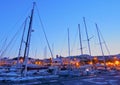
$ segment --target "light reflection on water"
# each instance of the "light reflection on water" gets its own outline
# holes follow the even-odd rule
[[[32,83],[26,83],[28,82],[24,83],[6,83],[2,82],[4,83],[0,82],[0,85],[65,85],[59,82],[47,83],[38,83],[40,82]]]
[[[120,79],[120,76],[118,75],[112,76],[103,75],[99,76],[90,77],[80,78],[82,77],[76,78],[71,78],[73,79],[67,78],[69,79],[65,78],[64,78],[60,80],[58,78],[58,82],[57,80],[50,80],[48,84],[48,81],[44,80],[43,82],[41,81],[40,80],[35,82],[36,81],[32,82],[22,82],[15,84],[17,83],[3,83],[5,82],[0,83],[0,85],[120,85],[120,81],[119,83]]]

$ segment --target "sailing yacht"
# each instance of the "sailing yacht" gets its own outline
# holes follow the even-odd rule
[[[20,54],[20,50],[19,53],[16,66],[12,66],[8,69],[11,69],[7,72],[5,71],[1,73],[0,74],[0,82],[9,83],[9,82],[13,82],[17,83],[24,82],[24,83],[28,81],[31,82],[36,82],[41,79],[49,79],[47,80],[51,79],[58,78],[58,75],[50,74],[48,73],[47,69],[44,69],[40,70],[40,67],[35,64],[28,64],[28,60],[30,45],[31,37],[33,29],[32,30],[33,17],[35,5],[35,1],[33,4],[33,8],[32,8],[30,17],[29,18],[29,25],[27,34],[27,38],[26,40],[24,53],[23,60],[24,58],[23,64],[20,65],[19,60]],[[28,72],[28,67],[29,69],[31,68],[35,68],[38,70],[29,70]],[[24,35],[24,30],[23,33]],[[13,69],[15,70],[10,70]],[[44,74],[46,75],[43,75]]]

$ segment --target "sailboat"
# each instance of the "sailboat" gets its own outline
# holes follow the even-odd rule
[[[24,55],[23,57],[24,61],[22,65],[21,66],[20,68],[19,66],[20,62],[19,64],[20,51],[21,49],[20,47],[19,51],[16,67],[14,67],[15,69],[15,71],[11,72],[13,71],[8,71],[10,72],[6,73],[7,72],[0,74],[0,82],[3,82],[7,84],[7,83],[12,82],[13,84],[13,82],[17,83],[24,82],[22,83],[30,82],[34,83],[32,82],[38,82],[38,80],[45,79],[49,79],[47,80],[51,79],[58,78],[58,75],[50,74],[46,71],[44,71],[45,75],[42,75],[44,74],[40,71],[39,67],[40,69],[40,67],[34,64],[28,64],[28,59],[30,46],[31,36],[33,31],[32,27],[33,19],[34,10],[35,6],[35,1],[33,4],[33,9],[32,7],[30,18],[29,16],[30,21],[29,19],[29,25],[27,33],[27,37],[25,45]],[[34,71],[32,70],[28,72],[28,68],[38,68],[38,70],[34,70]],[[24,35],[24,30],[23,33],[22,38]],[[23,38],[21,41],[22,43]],[[21,45],[19,46],[21,47]],[[25,28],[24,29],[25,31]],[[39,82],[40,84],[40,81]]]

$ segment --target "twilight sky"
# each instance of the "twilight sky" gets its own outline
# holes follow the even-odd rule
[[[119,35],[120,37],[120,4],[119,6],[120,0],[0,0],[0,55],[3,57],[14,57],[18,55],[18,51],[20,43],[22,31],[23,29],[23,25],[22,25],[26,17],[30,15],[32,6],[32,2],[35,1],[37,5],[35,8],[33,23],[33,27],[34,31],[32,34],[31,40],[30,51],[30,56],[38,58],[48,58],[50,57],[50,53],[45,39],[39,19],[38,12],[39,11],[40,16],[44,25],[44,26],[47,36],[49,42],[53,53],[55,58],[56,54],[64,56],[68,56],[67,34],[67,30],[69,27],[70,35],[70,41],[71,55],[80,55],[78,31],[78,24],[82,25],[81,26],[83,49],[84,54],[89,54],[88,49],[86,38],[85,29],[83,21],[83,17],[85,17],[88,30],[88,33],[89,37],[93,37],[90,41],[92,55],[101,55],[100,47],[99,44],[96,30],[95,25],[95,23],[97,23],[100,30],[104,39],[106,42],[110,52],[110,54],[119,54],[120,44]],[[107,56],[108,54],[104,45],[104,43],[102,43],[104,51],[104,52]],[[21,55],[23,55],[24,48],[24,44],[23,42],[23,46]],[[18,33],[15,35],[16,31]],[[24,38],[25,42],[26,38]]]

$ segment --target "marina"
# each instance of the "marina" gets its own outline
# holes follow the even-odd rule
[[[78,45],[73,44],[72,48],[71,43],[75,42],[71,36],[72,36],[69,26],[67,29],[67,37],[65,46],[62,51],[68,55],[62,55],[62,53],[57,53],[55,56],[54,49],[54,44],[51,45],[50,37],[47,34],[45,27],[41,18],[37,3],[33,1],[33,4],[29,12],[31,12],[26,16],[25,17],[23,23],[21,27],[15,34],[12,38],[9,37],[1,38],[0,49],[0,85],[120,85],[120,54],[111,54],[107,44],[104,39],[100,29],[97,23],[94,23],[94,35],[96,31],[96,35],[91,36],[91,35],[88,23],[86,17],[83,17],[82,20],[83,24],[78,24],[77,27],[77,33],[76,35],[78,39]],[[39,21],[40,27],[43,33],[42,38],[37,35],[37,37],[34,37],[35,33],[42,34],[42,33],[38,32],[38,24],[35,20]],[[41,48],[44,46],[42,45],[46,45],[44,51],[45,52],[37,52],[37,48]],[[98,44],[98,48],[96,49],[97,46],[94,43],[94,47],[91,43],[94,37]],[[10,57],[6,57],[5,55],[10,56],[12,55],[7,55],[7,51],[9,54],[11,50],[13,55],[16,51],[17,51],[15,56]],[[40,47],[39,47],[38,42],[39,44],[41,43],[32,39],[34,38],[39,38],[39,40],[43,42],[42,43]],[[42,55],[40,53],[44,54],[42,58],[42,60],[40,56],[39,58],[37,57]],[[12,51],[12,49],[15,45],[16,50]],[[10,49],[9,49],[12,43],[13,44],[12,48]],[[72,51],[74,51],[78,54],[73,54]],[[49,50],[49,54],[47,54],[47,49]],[[48,33],[51,34],[55,34],[54,30],[53,33]],[[46,39],[42,40],[43,36]],[[74,48],[79,50],[75,50],[71,49]],[[55,48],[55,53],[57,50],[57,48]],[[99,55],[97,52],[97,50],[99,50]],[[36,13],[38,17],[36,19]],[[92,46],[94,48],[94,52],[92,48]],[[97,55],[93,55],[95,52]],[[21,38],[18,38],[18,34],[19,36]],[[16,44],[18,45],[16,47],[15,44]],[[61,33],[58,35],[62,35]],[[6,38],[10,38],[10,40],[8,39]],[[35,51],[33,47],[35,47]],[[20,34],[18,33],[21,32]],[[63,51],[66,50],[68,51]]]

